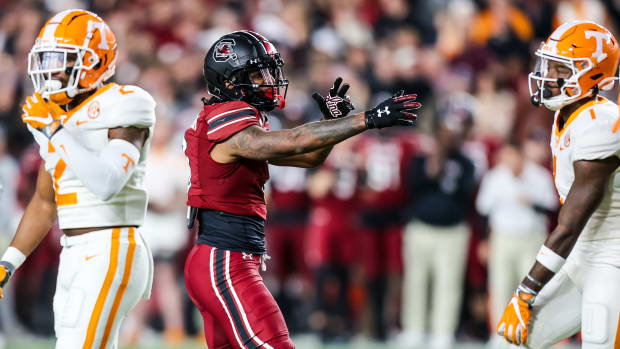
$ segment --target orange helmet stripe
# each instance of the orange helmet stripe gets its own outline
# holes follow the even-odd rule
[[[40,36],[41,40],[53,42],[55,41],[56,34],[59,24],[61,24],[63,19],[72,12],[76,10],[65,10],[55,15],[47,22],[42,31]]]

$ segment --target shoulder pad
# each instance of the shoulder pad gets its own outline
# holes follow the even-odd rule
[[[210,110],[205,116],[207,138],[214,142],[220,142],[225,140],[240,131],[250,126],[255,125],[262,126],[260,114],[257,109],[246,103],[241,101],[224,102]]]
[[[147,128],[153,126],[155,122],[155,110],[156,102],[150,94],[140,87],[129,85],[115,85],[101,95],[98,100],[101,104],[101,111],[105,113],[105,117],[101,122],[108,128],[136,126],[134,127]]]
[[[586,115],[579,116],[584,118],[584,124],[577,129],[571,129],[571,137],[573,140],[573,161],[603,159],[617,154],[620,150],[620,124],[617,104],[608,101],[603,103],[599,103],[584,109],[581,113]]]

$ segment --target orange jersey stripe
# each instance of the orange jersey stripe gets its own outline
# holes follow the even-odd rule
[[[569,124],[571,124],[577,116],[579,116],[581,112],[585,109],[595,105],[604,103],[608,101],[607,99],[599,95],[597,98],[587,102],[581,106],[575,111],[571,114],[564,124],[562,130],[559,130],[557,122],[558,122],[559,117],[554,121],[556,122],[555,129],[555,135],[559,137],[563,134],[564,130],[566,130]]]
[[[98,323],[110,288],[115,275],[118,263],[119,246],[120,228],[113,228],[112,235],[110,259],[109,266],[101,289],[99,294],[88,325],[87,334],[83,347],[83,349],[88,349],[92,348]]]
[[[56,205],[59,206],[68,205],[72,205],[77,204],[77,193],[73,192],[74,193],[68,193],[60,194],[58,193],[59,189],[59,185],[58,183],[60,178],[63,174],[66,169],[66,164],[61,157],[57,163],[54,169],[53,178],[53,183],[55,190],[55,195]]]
[[[129,244],[125,260],[125,267],[122,281],[117,292],[109,315],[107,321],[103,338],[100,345],[100,349],[105,349],[105,346],[109,338],[111,330],[113,324],[124,293],[127,288],[131,272],[136,245],[134,235],[134,227],[130,227],[128,236]]]
[[[73,192],[73,193],[62,194],[58,194],[56,198],[56,205],[59,206],[70,205],[74,205],[78,203],[77,197],[77,193]]]
[[[620,130],[620,116],[619,116],[616,121],[612,128],[612,132],[614,133],[618,131],[619,128]]]

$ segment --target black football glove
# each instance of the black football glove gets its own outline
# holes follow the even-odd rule
[[[3,298],[3,289],[6,284],[15,270],[15,268],[10,262],[4,261],[0,261],[0,298]]]
[[[400,91],[382,102],[374,108],[365,112],[365,122],[368,129],[389,127],[397,125],[413,126],[417,115],[412,112],[421,107],[421,103],[416,101],[417,95],[415,94],[410,94],[404,95],[404,91]]]
[[[346,93],[350,87],[350,85],[346,83],[340,86],[343,80],[340,76],[335,81],[327,96],[325,98],[316,92],[312,93],[312,98],[314,99],[325,119],[329,120],[347,116],[355,107],[350,101],[350,96],[346,95]]]

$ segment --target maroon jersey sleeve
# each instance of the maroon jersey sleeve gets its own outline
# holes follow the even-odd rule
[[[207,137],[210,141],[215,143],[224,141],[241,130],[253,125],[264,127],[259,113],[255,108],[244,102],[238,101],[232,101],[234,102],[222,103],[221,107],[216,108],[206,117],[207,131]]]

